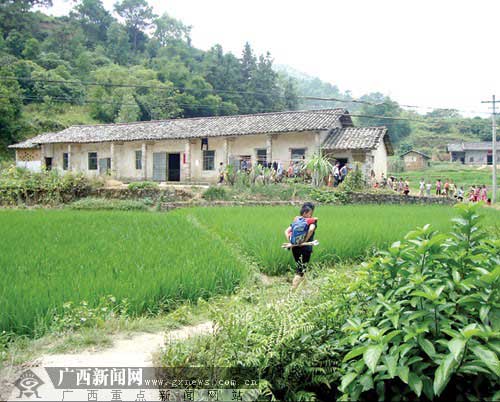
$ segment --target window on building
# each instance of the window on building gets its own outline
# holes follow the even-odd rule
[[[211,150],[207,150],[203,151],[203,170],[215,170],[215,151]]]
[[[142,170],[142,151],[140,150],[136,151],[135,152],[135,166],[136,170]]]
[[[292,148],[291,151],[291,160],[300,160],[304,159],[306,150],[305,148]]]
[[[267,150],[265,149],[257,149],[256,154],[257,152],[257,164],[265,166],[267,165]]]
[[[473,163],[474,162],[474,158],[472,157],[470,157],[469,160],[470,163]]]
[[[63,153],[63,162],[62,166],[63,170],[68,170],[69,162],[69,157],[68,153]]]
[[[97,170],[98,168],[98,163],[97,152],[89,152],[88,155],[88,170]]]

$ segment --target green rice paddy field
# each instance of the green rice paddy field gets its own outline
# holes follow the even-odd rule
[[[250,268],[243,255],[256,262],[263,272],[274,274],[285,273],[292,265],[291,253],[279,248],[284,239],[283,232],[297,212],[297,207],[235,207],[231,208],[198,208],[178,210],[167,214],[143,212],[49,210],[0,210],[2,234],[0,241],[0,329],[20,334],[32,334],[50,323],[53,312],[60,312],[65,302],[86,300],[90,306],[95,306],[101,296],[113,295],[118,299],[128,298],[130,313],[135,314],[158,310],[159,306],[233,291],[249,274]],[[438,230],[450,230],[452,217],[456,215],[452,208],[437,206],[324,206],[318,208],[315,215],[319,218],[317,238],[320,242],[313,255],[313,261],[324,262],[363,257],[369,249],[386,245],[400,238],[414,227],[430,223]],[[483,209],[484,223],[493,230],[499,230],[500,215],[499,211]]]

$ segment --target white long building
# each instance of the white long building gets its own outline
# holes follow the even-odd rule
[[[216,180],[220,163],[233,165],[238,168],[255,164],[280,164],[286,169],[290,164],[310,157],[318,151],[343,164],[361,163],[366,174],[374,172],[377,177],[387,173],[387,156],[394,154],[386,127],[355,127],[346,109],[329,109],[327,110],[297,111],[243,115],[193,118],[131,123],[87,125],[72,126],[58,133],[46,133],[9,147],[16,149],[16,164],[34,170],[43,168],[80,172],[90,176],[105,175],[124,181],[152,180],[162,182],[212,182]]]

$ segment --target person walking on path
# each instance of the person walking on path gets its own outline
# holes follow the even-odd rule
[[[304,203],[300,210],[300,215],[294,218],[293,222],[290,225],[285,231],[285,236],[289,242],[295,245],[291,248],[296,265],[295,274],[292,284],[292,290],[295,290],[304,279],[305,272],[313,251],[313,245],[301,245],[301,243],[313,242],[315,231],[317,227],[317,218],[313,218],[314,204],[310,203]]]

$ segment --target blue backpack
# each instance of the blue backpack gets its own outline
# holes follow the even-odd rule
[[[298,219],[291,224],[291,237],[290,242],[293,244],[298,244],[303,243],[305,239],[309,229],[306,218],[302,217],[299,217]]]

